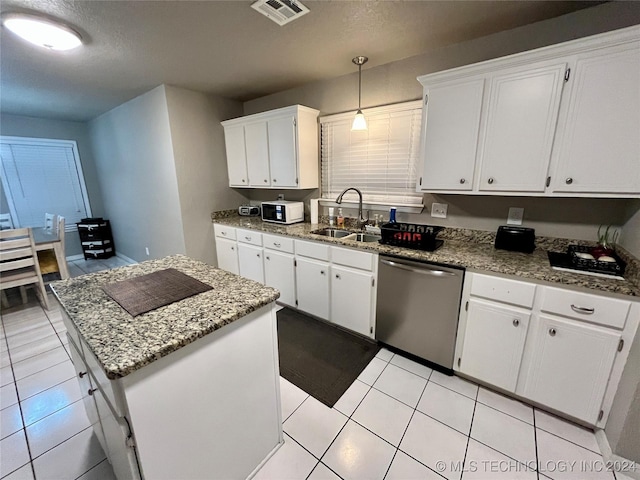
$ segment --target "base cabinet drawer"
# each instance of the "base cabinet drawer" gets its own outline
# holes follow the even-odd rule
[[[621,335],[615,331],[574,321],[543,315],[539,316],[533,330],[533,354],[521,394],[526,397],[549,407],[594,424],[598,421],[603,400],[613,365]]]
[[[531,314],[527,311],[511,307],[471,299],[469,303],[464,340],[463,354],[459,368],[461,372],[510,392],[515,392],[522,360],[527,332]]]

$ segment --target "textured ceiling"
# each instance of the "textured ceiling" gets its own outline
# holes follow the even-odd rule
[[[445,45],[464,41],[564,14],[600,3],[581,1],[302,1],[311,12],[282,28],[249,7],[252,1],[131,1],[1,0],[1,12],[36,11],[64,21],[82,33],[87,45],[70,52],[51,52],[26,44],[2,27],[0,42],[0,109],[6,113],[72,120],[88,120],[162,83],[174,85],[244,101],[311,82],[356,72],[350,58],[366,54],[370,59],[365,69],[422,53]]]

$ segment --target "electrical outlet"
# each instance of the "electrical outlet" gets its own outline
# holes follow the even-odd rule
[[[284,194],[278,194],[277,199],[278,200],[280,201],[285,199],[285,198]]]
[[[436,203],[432,203],[431,214],[432,217],[439,218],[447,218],[447,216],[448,204]]]
[[[147,256],[150,256],[149,248],[147,247],[145,247],[145,251]]]
[[[524,208],[516,207],[510,207],[507,220],[507,225],[522,225],[524,212]]]

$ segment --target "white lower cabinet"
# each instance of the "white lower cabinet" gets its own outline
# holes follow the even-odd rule
[[[340,266],[331,265],[331,322],[354,331],[363,335],[369,336],[373,335],[372,316],[372,310],[374,291],[374,274]]]
[[[533,353],[522,391],[523,396],[593,424],[599,420],[599,414],[621,337],[620,332],[559,317],[540,315],[532,335],[532,349]]]
[[[454,369],[481,382],[575,419],[601,427],[605,424],[640,321],[640,303],[587,292],[533,284],[529,282],[473,273],[466,273],[456,350],[457,361]]]
[[[264,272],[265,284],[279,290],[281,294],[278,301],[290,306],[295,306],[296,295],[295,276],[295,260],[294,255],[270,250],[265,248],[264,253]]]
[[[239,275],[264,284],[263,248],[253,245],[241,243],[237,243],[238,255]]]
[[[329,263],[300,257],[296,257],[296,272],[297,306],[301,310],[323,319],[328,320],[330,315],[329,278]]]
[[[468,310],[464,335],[464,353],[459,367],[462,372],[508,391],[515,392],[522,359],[527,330],[531,314],[527,310],[470,299],[468,306]]]
[[[223,238],[216,238],[216,248],[218,268],[228,271],[235,274],[239,274],[237,245],[235,240],[230,240]]]

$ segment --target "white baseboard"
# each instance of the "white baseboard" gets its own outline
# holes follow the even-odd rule
[[[618,479],[624,478],[619,475],[620,474],[632,479],[640,480],[640,464],[624,458],[613,453],[605,433],[604,429],[597,429],[595,432],[595,437],[603,457],[605,464],[609,463],[612,465]]]
[[[116,256],[129,263],[134,263],[132,264],[140,263],[118,252],[116,252]]]
[[[66,259],[69,263],[69,261],[82,260],[84,259],[84,255],[82,254],[76,254],[78,255],[67,256]]]

